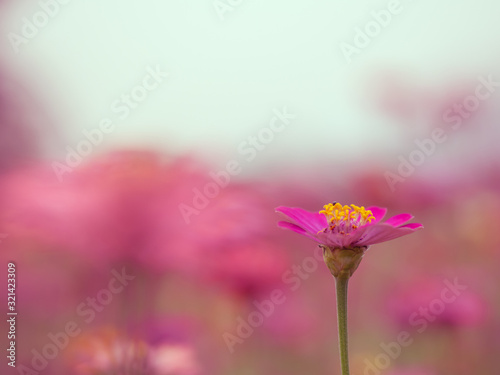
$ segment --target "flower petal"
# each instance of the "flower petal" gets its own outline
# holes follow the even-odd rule
[[[355,244],[357,245],[357,242],[361,239],[359,238],[363,237],[365,232],[366,232],[367,228],[371,226],[370,224],[363,226],[351,232],[349,236],[350,238],[350,244],[349,242],[348,246]]]
[[[281,206],[274,209],[278,212],[282,213],[287,216],[299,226],[306,230],[311,234],[315,234],[324,229],[327,225],[327,221],[326,217],[322,214],[315,212],[311,212],[304,210],[300,208],[296,208]]]
[[[312,239],[318,242],[320,242],[317,238],[312,235],[303,228],[295,224],[288,222],[284,221],[280,221],[279,223],[278,221],[278,226],[283,228],[288,229]]]
[[[321,232],[316,235],[318,242],[319,242],[329,247],[336,248],[342,247],[342,240],[343,236],[337,233],[327,233]]]
[[[377,238],[373,238],[370,242],[370,244],[375,244],[388,241],[391,240],[410,234],[414,232],[415,231],[407,228],[400,229],[402,228],[396,228],[396,231],[392,232],[391,234],[387,234],[384,236],[378,236]]]
[[[367,246],[378,243],[387,241],[409,234],[413,233],[415,229],[407,227],[396,228],[392,226],[385,223],[380,223],[373,226],[369,226],[365,229],[364,233],[361,238],[356,244],[358,246]]]
[[[394,227],[402,226],[400,225],[404,224],[413,218],[413,216],[409,214],[405,213],[404,213],[392,217],[385,221],[386,224],[390,224]]]
[[[409,228],[415,230],[421,228],[423,228],[423,225],[419,223],[409,223],[411,224],[407,224],[399,227],[400,228]]]
[[[374,220],[369,224],[367,225],[372,225],[377,223],[381,221],[385,215],[387,211],[387,209],[382,207],[374,206],[370,206],[372,207],[368,207],[367,210],[370,210],[375,218],[375,220]]]

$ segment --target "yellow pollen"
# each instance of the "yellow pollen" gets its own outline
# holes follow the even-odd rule
[[[348,221],[352,223],[352,227],[355,229],[360,225],[362,225],[375,219],[375,218],[370,210],[366,210],[363,206],[360,207],[353,204],[349,206],[345,205],[343,206],[337,202],[334,204],[331,203],[324,206],[324,209],[318,212],[325,215],[331,225],[336,225],[343,221],[346,222]]]

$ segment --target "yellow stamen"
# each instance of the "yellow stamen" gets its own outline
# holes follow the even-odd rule
[[[331,203],[324,206],[324,209],[318,212],[325,215],[331,224],[335,225],[342,221],[354,221],[353,228],[359,224],[363,224],[367,222],[370,222],[375,219],[375,218],[370,210],[366,210],[363,206],[360,207],[353,204],[349,206],[345,205],[343,206],[337,202],[334,204]]]

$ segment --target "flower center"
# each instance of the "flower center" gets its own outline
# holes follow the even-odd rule
[[[370,210],[366,210],[363,206],[359,207],[353,204],[349,206],[345,205],[343,207],[340,203],[336,202],[333,204],[331,203],[324,206],[324,209],[318,212],[325,215],[328,221],[329,226],[323,232],[330,232],[334,233],[347,234],[361,226],[374,220],[375,218]]]

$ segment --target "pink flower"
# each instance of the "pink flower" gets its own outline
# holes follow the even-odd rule
[[[413,232],[423,227],[419,223],[405,224],[414,217],[404,213],[393,217],[382,223],[380,222],[386,213],[386,209],[374,206],[367,209],[353,205],[349,206],[336,203],[324,205],[324,210],[315,213],[306,211],[300,208],[278,207],[276,211],[285,214],[293,222],[281,221],[277,225],[310,238],[319,243],[323,250],[323,255],[325,263],[334,277],[350,278],[358,267],[364,254],[370,245],[394,239]]]
[[[324,205],[324,210],[317,212],[309,212],[300,208],[278,207],[276,211],[285,214],[292,222],[280,221],[277,226],[288,229],[310,238],[324,246],[334,248],[367,247],[374,244],[391,240],[411,233],[423,227],[421,224],[415,223],[405,224],[414,217],[409,214],[401,214],[390,218],[384,222],[380,222],[386,213],[386,209],[375,206],[365,208],[354,205],[344,206],[337,202],[333,204]]]

